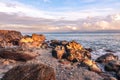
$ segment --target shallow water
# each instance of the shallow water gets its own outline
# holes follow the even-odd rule
[[[120,58],[120,33],[44,33],[45,37],[46,35],[47,40],[55,40],[53,39],[60,40],[65,40],[69,41],[74,40],[78,42],[84,46],[84,47],[88,48],[92,48],[93,50],[92,55],[93,53],[93,59],[97,58],[97,57],[106,53],[108,53],[104,50],[109,50],[114,51],[114,54],[118,55]]]

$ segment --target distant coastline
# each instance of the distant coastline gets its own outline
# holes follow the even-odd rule
[[[97,34],[95,33],[99,34],[100,32],[100,34],[109,33],[120,33],[120,30],[99,30],[97,31],[74,31],[64,32],[66,31],[62,32],[63,31],[59,32],[44,32],[38,31],[40,32],[36,31],[38,32],[22,32],[23,36],[25,34],[37,33],[42,34],[73,34],[71,33],[75,34],[82,33],[87,33],[85,34],[90,33],[95,34],[93,33]]]

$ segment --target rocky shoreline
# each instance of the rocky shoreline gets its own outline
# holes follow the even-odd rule
[[[0,80],[119,80],[120,78],[120,64],[119,57],[115,55],[111,52],[107,54],[103,55],[99,57],[95,60],[92,60],[92,53],[91,55],[92,49],[84,48],[81,44],[76,42],[77,41],[69,41],[63,40],[65,41],[53,40],[47,41],[45,35],[41,34],[37,34],[33,33],[32,36],[28,35],[23,36],[20,32],[16,31],[8,30],[0,30],[0,77],[1,79]],[[101,67],[102,65],[102,69]]]

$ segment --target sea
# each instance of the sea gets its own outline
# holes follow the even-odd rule
[[[84,45],[82,46],[86,48],[90,48],[94,51],[91,52],[92,56],[92,59],[96,59],[98,57],[107,53],[112,53],[119,56],[120,59],[120,34],[119,32],[115,33],[82,33],[76,32],[68,33],[70,32],[66,33],[68,32],[64,33],[64,32],[59,33],[55,32],[57,33],[43,33],[46,37],[47,40],[65,40],[70,41],[74,40],[76,41],[82,45]],[[31,34],[30,32],[29,34]]]

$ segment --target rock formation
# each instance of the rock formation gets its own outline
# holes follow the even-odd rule
[[[52,51],[52,56],[56,57],[54,58],[62,59],[64,54],[65,54],[65,50],[64,46],[56,46]]]
[[[19,48],[8,48],[0,50],[0,56],[1,58],[14,60],[21,61],[27,61],[35,58],[35,56],[36,58],[38,54],[37,53],[26,50],[25,51]]]
[[[66,45],[66,51],[68,55],[68,58],[67,59],[71,61],[82,61],[82,60],[87,58],[90,59],[91,59],[91,55],[88,51],[84,49],[82,45],[74,41],[70,42]]]
[[[35,63],[37,64],[34,63],[30,63],[32,64],[25,64],[19,65],[15,67],[10,70],[3,76],[2,80],[57,80],[55,78],[55,74],[54,69],[48,66],[41,64]]]
[[[45,37],[44,35],[40,34],[41,35],[36,34],[32,34],[32,36],[26,36],[21,39],[20,42],[19,42],[21,47],[26,48],[40,48],[43,44],[44,43],[46,38]]]
[[[118,56],[115,55],[111,53],[107,53],[107,54],[101,56],[96,59],[96,62],[102,63],[106,63],[110,61],[117,60],[118,60]]]
[[[19,41],[22,37],[22,34],[20,32],[11,30],[0,30],[0,47],[10,47],[14,45],[18,45],[17,46],[19,45]]]

